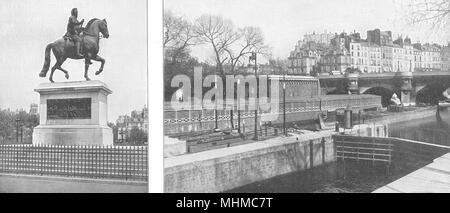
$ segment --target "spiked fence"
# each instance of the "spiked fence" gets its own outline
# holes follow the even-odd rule
[[[81,146],[45,145],[17,144],[15,145],[0,145],[0,173],[30,174],[35,175],[56,176],[105,179],[114,179],[140,181],[147,181],[148,162],[147,161],[148,146]]]

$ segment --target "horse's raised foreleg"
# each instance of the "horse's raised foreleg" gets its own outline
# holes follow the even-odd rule
[[[100,74],[103,70],[104,65],[105,63],[105,59],[104,59],[101,57],[97,55],[93,58],[92,59],[96,61],[100,61],[101,63],[101,65],[98,71],[95,72],[95,76],[96,75]]]

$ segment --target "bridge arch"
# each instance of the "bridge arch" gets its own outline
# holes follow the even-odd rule
[[[415,100],[416,104],[422,103],[435,105],[440,100],[446,99],[445,98],[442,94],[444,91],[448,89],[448,86],[441,84],[429,84],[422,87],[417,90],[415,96]]]
[[[379,86],[375,86],[375,87],[366,88],[366,89],[362,91],[362,94],[369,94],[381,96],[381,103],[383,107],[387,107],[389,104],[391,98],[395,91],[394,91],[391,89],[384,87]],[[398,93],[397,95],[399,97],[400,97]]]

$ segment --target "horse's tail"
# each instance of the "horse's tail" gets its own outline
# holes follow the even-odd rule
[[[42,74],[46,74],[48,71],[49,70],[51,57],[50,56],[50,51],[52,47],[52,43],[51,43],[47,45],[45,51],[45,59],[43,67],[41,71]],[[45,78],[45,75],[44,76]]]

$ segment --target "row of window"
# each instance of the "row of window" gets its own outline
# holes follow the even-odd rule
[[[407,54],[411,55],[415,54],[416,55],[420,54],[425,55],[436,55],[441,54],[440,51],[417,51],[401,49],[397,48],[393,48],[393,52],[389,49],[383,49],[383,51],[382,52],[387,53],[394,52],[392,53],[401,54]],[[380,49],[378,48],[373,48],[369,49],[368,47],[363,47],[362,50],[364,52],[381,52]],[[354,52],[354,49],[352,45],[351,48],[351,52]],[[355,49],[359,51],[361,50],[358,45],[358,48]]]
[[[414,60],[417,61],[435,61],[437,62],[441,60],[441,57],[430,57],[414,56]],[[393,59],[387,55],[384,54],[384,53],[380,55],[378,54],[371,54],[369,57],[369,58],[374,59],[379,59],[381,55],[381,59]],[[393,55],[395,56],[392,58],[398,59],[410,60],[413,58],[410,56],[406,56],[402,57],[398,55]],[[359,54],[359,52],[358,51],[356,57],[367,57],[367,54]],[[354,57],[355,57],[354,52],[351,52],[351,56]],[[444,59],[443,57],[442,60]]]
[[[381,48],[375,48],[371,47],[373,48],[365,47],[361,47],[358,45],[353,45],[352,43],[351,48],[351,50],[355,50],[355,49],[359,51],[360,50],[366,51],[371,50],[371,51],[380,52],[381,50]],[[353,47],[356,46],[356,48]]]

